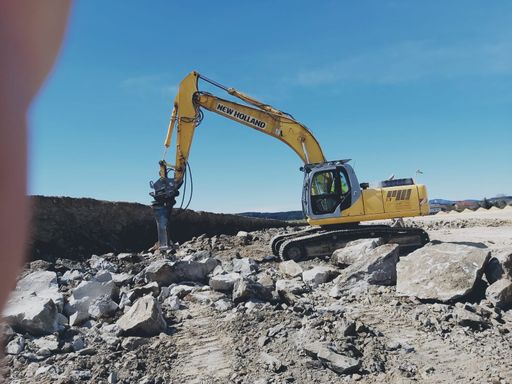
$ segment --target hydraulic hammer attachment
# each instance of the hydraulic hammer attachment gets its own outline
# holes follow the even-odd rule
[[[155,190],[149,194],[155,199],[152,203],[152,207],[157,226],[159,249],[164,250],[169,249],[169,228],[168,226],[173,208],[176,202],[176,198],[179,194],[178,188],[173,179],[169,179],[167,176],[167,166],[164,161],[160,161],[160,177],[156,182],[150,181],[150,187]]]

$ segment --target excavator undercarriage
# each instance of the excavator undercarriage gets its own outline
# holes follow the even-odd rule
[[[424,245],[429,242],[429,237],[427,233],[420,228],[393,227],[385,225],[347,225],[345,226],[312,227],[302,231],[278,235],[271,240],[271,248],[274,255],[279,257],[283,260],[292,260],[299,261],[319,257],[321,258],[330,256],[334,250],[341,248],[346,245],[347,242],[364,238],[382,238],[385,243],[395,243],[400,245],[399,250],[401,254],[406,254]]]

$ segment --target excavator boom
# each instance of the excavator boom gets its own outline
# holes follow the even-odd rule
[[[174,180],[177,185],[181,184],[190,153],[190,150],[195,129],[200,123],[202,119],[202,114],[200,108],[203,108],[271,136],[287,144],[302,160],[304,164],[325,162],[325,158],[318,142],[311,132],[301,123],[296,121],[290,115],[278,110],[232,88],[228,88],[202,76],[196,72],[191,72],[180,84],[178,93],[176,97],[165,141],[165,148],[170,147],[175,126],[177,126],[176,151],[176,158],[174,167]],[[199,92],[198,87],[198,79],[202,79],[224,90],[229,94],[249,104],[245,105],[224,99],[207,92]]]

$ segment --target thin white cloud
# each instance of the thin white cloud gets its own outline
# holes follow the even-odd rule
[[[125,79],[121,83],[121,87],[127,90],[143,94],[154,93],[159,93],[165,96],[174,96],[178,90],[178,86],[174,84],[169,80],[169,76],[165,75],[144,75],[142,76],[133,77]]]
[[[292,81],[300,85],[322,85],[343,82],[356,82],[382,84],[400,84],[427,78],[451,78],[469,75],[512,75],[512,42],[451,46],[441,46],[429,41],[412,41],[386,47],[344,58],[328,64],[299,72]]]

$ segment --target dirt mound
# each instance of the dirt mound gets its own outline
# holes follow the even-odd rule
[[[84,198],[32,196],[31,201],[33,208],[31,249],[29,255],[30,259],[54,260],[58,258],[79,259],[88,258],[92,254],[98,254],[110,252],[126,252],[139,251],[150,248],[157,240],[155,221],[150,207],[142,204],[135,203],[102,201]],[[282,221],[244,217],[233,215],[178,210],[174,216],[171,229],[173,241],[182,242],[203,234],[210,236],[222,234],[236,234],[239,230],[252,231],[265,228],[286,226],[290,224]]]

